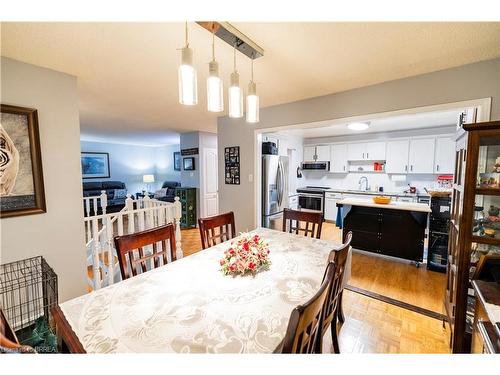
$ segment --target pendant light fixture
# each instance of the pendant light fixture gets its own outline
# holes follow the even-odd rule
[[[246,121],[249,123],[259,123],[259,98],[256,92],[256,84],[253,78],[253,68],[254,60],[252,57],[251,62],[251,79],[248,86],[247,104]]]
[[[198,100],[197,93],[197,72],[193,65],[193,50],[189,48],[188,35],[188,27],[186,21],[185,26],[185,47],[181,49],[181,64],[178,70],[179,99],[179,102],[184,105],[196,105]]]
[[[213,27],[212,32],[212,60],[209,64],[209,75],[207,79],[207,105],[208,111],[213,112],[219,112],[223,111],[223,82],[219,75],[219,68],[218,63],[215,59],[215,33]]]
[[[239,74],[236,69],[236,44],[234,44],[234,56],[233,67],[234,69],[230,77],[230,86],[228,91],[229,107],[229,117],[234,118],[239,118],[243,117],[243,96],[241,88],[239,84]]]

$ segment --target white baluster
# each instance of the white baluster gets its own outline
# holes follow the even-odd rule
[[[114,266],[113,243],[113,225],[111,219],[111,215],[106,215],[106,242],[108,261],[107,271],[108,273],[108,285],[112,285],[114,282]]]
[[[117,219],[118,225],[117,223],[118,236],[122,236],[124,234],[123,227],[123,213],[121,212],[120,211],[117,215]]]
[[[96,216],[97,215],[98,207],[97,209],[98,205],[98,197],[92,197],[92,209],[93,211],[92,216]]]
[[[94,290],[98,290],[101,286],[100,273],[100,265],[99,261],[100,245],[99,239],[98,218],[92,219],[93,235],[94,233],[92,247],[93,268],[94,286]]]
[[[128,193],[125,201],[127,210],[129,212],[128,217],[128,234],[130,234],[134,233],[134,226],[135,228],[134,221],[134,202],[131,197],[131,193]]]
[[[181,203],[179,199],[180,198],[176,196],[174,199],[174,203],[175,211],[174,215],[175,221],[175,225],[176,247],[176,253],[177,259],[182,259],[183,255],[181,244],[181,238],[180,221],[182,214],[182,208]]]
[[[84,198],[85,205],[86,211],[85,213],[87,217],[90,216],[91,216],[90,209],[90,199],[88,198]]]
[[[143,229],[149,229],[153,227],[152,217],[152,213],[151,200],[148,193],[146,191],[145,196],[143,202],[144,202],[144,206],[146,218],[146,227]]]
[[[101,206],[102,210],[102,214],[104,215],[106,214],[107,202],[107,195],[105,190],[101,190],[100,201]]]

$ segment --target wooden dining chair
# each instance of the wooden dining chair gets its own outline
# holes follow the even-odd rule
[[[200,218],[198,221],[202,245],[202,249],[217,245],[217,244],[231,239],[236,236],[234,214],[232,211],[227,213],[205,218]]]
[[[119,236],[114,238],[115,247],[117,251],[122,279],[124,280],[129,278],[129,265],[133,276],[137,276],[139,267],[143,273],[147,271],[147,262],[152,263],[152,268],[156,268],[162,265],[166,265],[168,262],[167,254],[169,253],[172,261],[176,261],[175,244],[174,224],[168,224],[159,227],[127,235]],[[152,244],[152,254],[145,255],[144,247]],[[159,264],[161,259],[163,264]],[[159,250],[158,243],[161,245]]]
[[[345,241],[340,249],[331,251],[328,260],[328,264],[335,263],[335,274],[332,280],[325,303],[323,307],[322,319],[320,332],[316,346],[316,351],[321,354],[322,348],[323,338],[329,327],[331,328],[332,341],[335,354],[336,353],[340,353],[337,328],[337,319],[344,323],[344,319],[342,308],[343,280],[344,279],[346,263],[350,248],[350,244],[352,239],[352,232],[349,232],[346,236]],[[325,272],[324,280],[327,278],[327,273]]]
[[[306,236],[310,235],[310,237],[319,239],[321,235],[321,232],[323,220],[323,214],[318,212],[298,211],[285,208],[283,212],[283,218],[282,231],[292,233],[299,234],[299,232],[304,232],[305,237]],[[304,227],[301,227],[301,223],[304,223]],[[312,227],[309,230],[309,225]]]
[[[307,302],[294,308],[291,314],[285,336],[280,346],[275,352],[301,354],[308,354],[316,352],[316,345],[318,337],[321,333],[321,316],[324,304],[326,300],[335,272],[335,262],[330,262],[327,267],[325,277],[319,289],[313,297]]]

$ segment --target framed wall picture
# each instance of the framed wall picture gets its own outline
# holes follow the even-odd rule
[[[173,153],[174,161],[174,170],[176,171],[180,171],[181,169],[181,152],[175,152]]]
[[[186,157],[184,158],[183,159],[183,164],[184,170],[195,170],[195,161],[194,157]]]
[[[2,104],[0,118],[0,218],[42,213],[46,212],[42,165],[38,126],[38,118],[36,109],[6,105]]]
[[[240,150],[239,146],[234,146],[232,147],[225,147],[224,157],[225,159],[225,184],[231,184],[240,185]]]
[[[82,175],[83,179],[102,178],[110,178],[109,153],[97,152],[81,152],[81,161]]]

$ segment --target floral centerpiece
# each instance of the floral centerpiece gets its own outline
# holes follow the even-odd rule
[[[233,275],[249,273],[255,273],[259,270],[270,265],[269,254],[270,253],[268,244],[261,239],[258,235],[244,235],[237,240],[232,241],[230,247],[224,251],[224,256],[220,261],[221,270],[224,275],[233,274]]]

